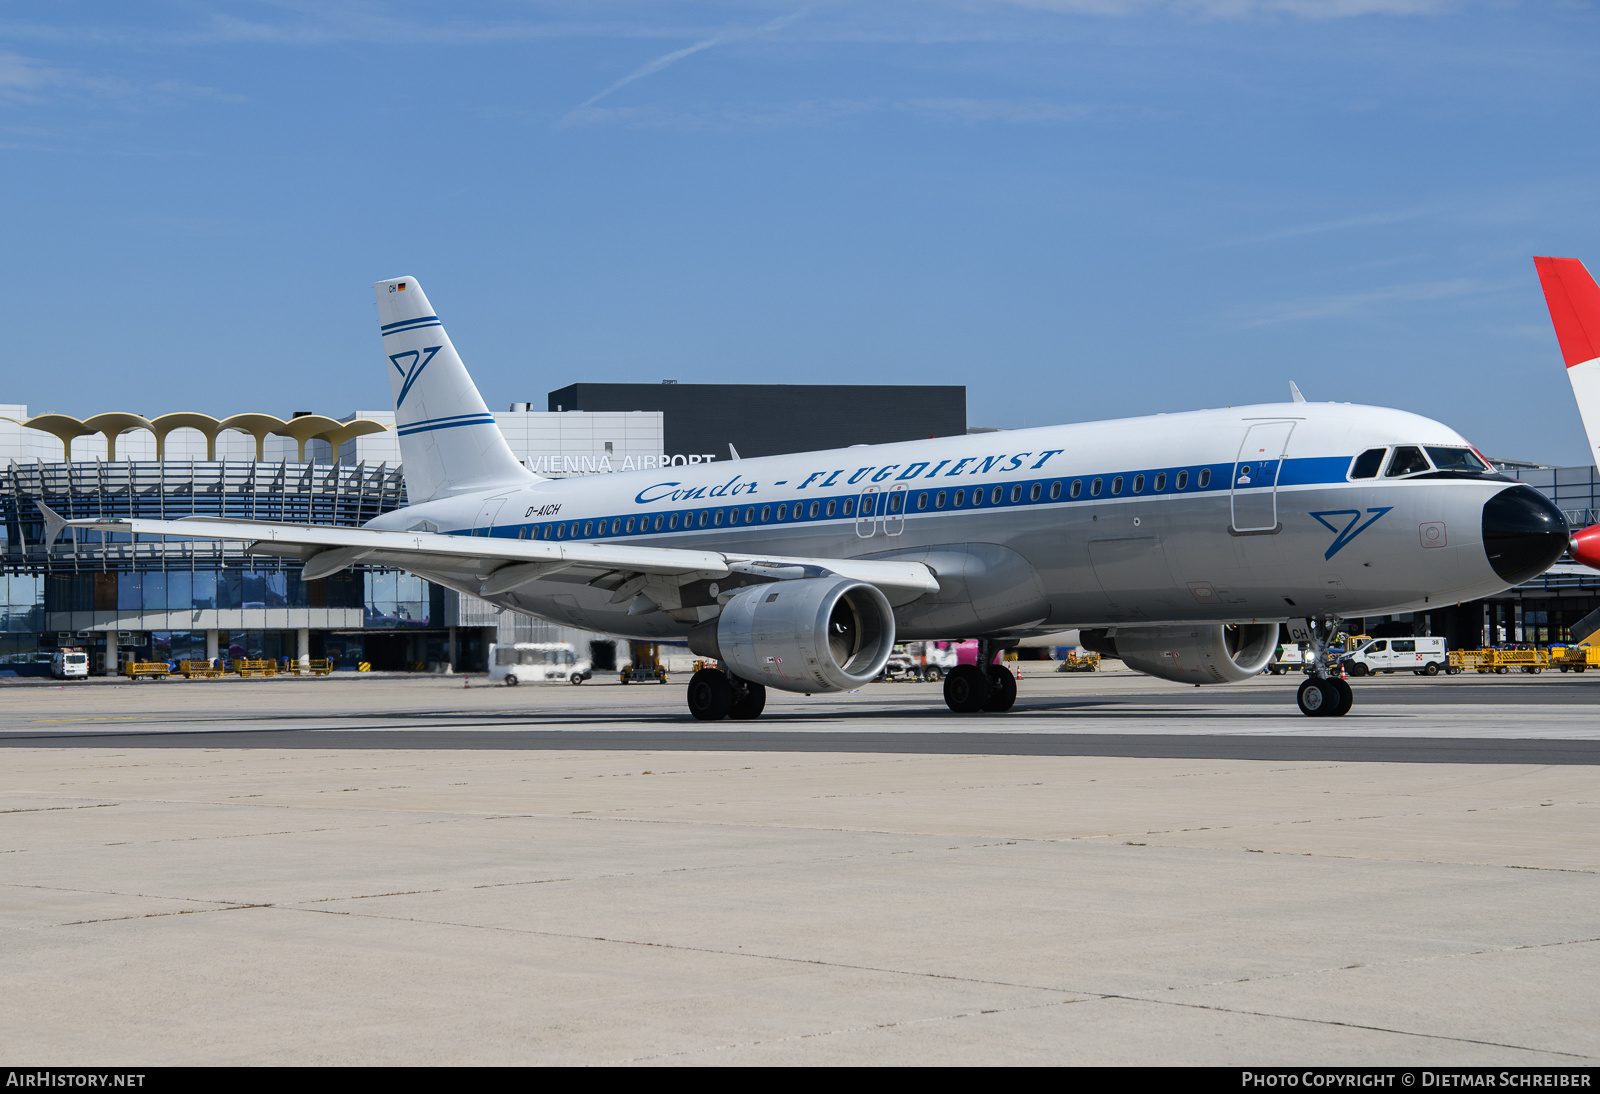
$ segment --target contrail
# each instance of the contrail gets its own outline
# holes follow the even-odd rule
[[[684,58],[729,41],[775,32],[799,19],[808,10],[803,8],[793,13],[780,17],[754,30],[728,30],[719,32],[701,41],[649,61],[572,109],[562,118],[561,125],[569,124],[579,112],[591,106],[625,86],[660,71]]]

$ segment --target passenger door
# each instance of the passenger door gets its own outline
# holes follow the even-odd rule
[[[480,504],[474,520],[473,536],[491,536],[495,521],[506,500],[505,496],[487,499]]]
[[[885,535],[898,536],[904,531],[904,510],[908,499],[907,486],[901,482],[892,486],[885,496],[885,510],[883,518]]]
[[[1275,532],[1279,528],[1276,510],[1276,485],[1287,443],[1296,423],[1291,421],[1257,423],[1250,426],[1241,444],[1232,477],[1232,530],[1236,532]]]

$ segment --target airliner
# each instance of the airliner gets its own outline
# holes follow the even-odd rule
[[[65,527],[246,542],[251,553],[301,560],[306,581],[358,564],[400,567],[435,583],[544,620],[638,640],[679,640],[718,665],[695,673],[687,689],[690,714],[703,721],[758,718],[769,688],[806,695],[855,689],[879,675],[897,639],[978,639],[978,660],[947,675],[943,699],[956,714],[1003,713],[1016,701],[1016,679],[995,657],[1026,638],[1078,627],[1084,644],[1145,673],[1182,684],[1223,684],[1251,679],[1271,662],[1283,622],[1319,656],[1296,698],[1306,716],[1341,716],[1353,695],[1320,656],[1340,618],[1414,611],[1495,595],[1546,570],[1568,547],[1565,517],[1539,492],[1497,473],[1463,437],[1443,424],[1398,409],[1293,401],[951,437],[567,479],[539,478],[516,460],[416,278],[398,277],[374,286],[409,504],[355,528],[205,518],[45,520],[51,542]]]
[[[1600,288],[1581,261],[1572,258],[1534,257],[1535,264],[1589,445],[1589,455],[1592,461],[1600,457]],[[1600,523],[1574,532],[1571,537],[1571,554],[1576,561],[1593,569],[1600,569]]]

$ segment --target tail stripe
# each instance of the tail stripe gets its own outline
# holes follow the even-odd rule
[[[397,334],[412,330],[442,325],[441,321],[434,317],[426,317],[419,319],[392,324],[382,328],[382,334],[386,337],[392,334]]]
[[[496,421],[491,413],[479,415],[463,415],[437,419],[429,419],[399,427],[396,432],[400,436],[408,436],[418,433],[461,426],[480,425],[495,425]]]

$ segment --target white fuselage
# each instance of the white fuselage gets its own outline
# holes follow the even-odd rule
[[[1385,614],[1474,599],[1506,588],[1485,555],[1481,528],[1483,504],[1510,484],[1498,475],[1350,480],[1350,460],[1363,450],[1386,445],[1467,445],[1454,430],[1418,415],[1363,405],[1290,403],[971,435],[562,480],[545,480],[409,506],[370,523],[386,530],[428,527],[451,534],[699,548],[760,555],[908,559],[927,563],[941,590],[894,606],[901,639],[1037,634],[1073,626],[1138,626],[1176,622],[1240,622]],[[586,580],[556,574],[488,599],[510,609],[569,625],[640,639],[679,638],[693,625],[681,612],[641,611]],[[459,591],[475,594],[493,566],[418,571]]]

